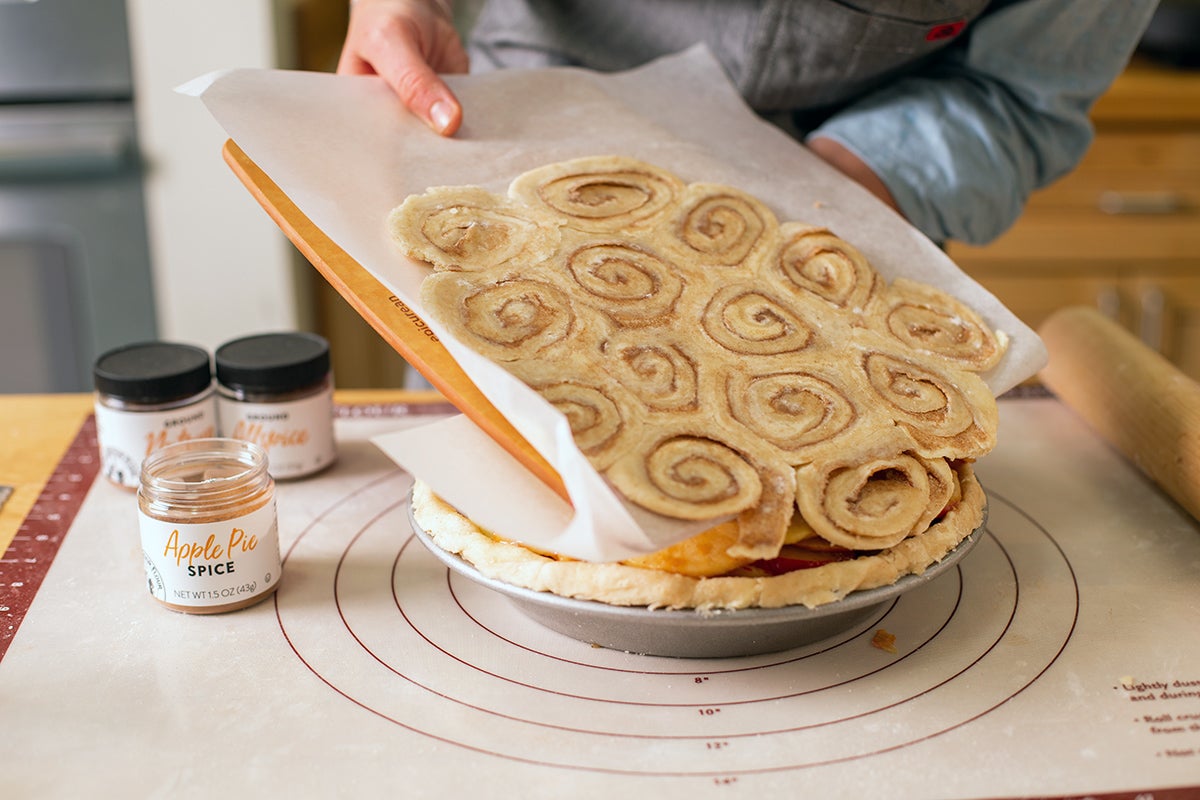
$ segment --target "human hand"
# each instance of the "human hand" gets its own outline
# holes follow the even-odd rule
[[[356,75],[378,74],[395,91],[407,108],[423,120],[438,134],[449,136],[456,132],[462,121],[462,106],[447,85],[438,77],[438,73],[466,73],[468,66],[468,59],[454,24],[448,0],[353,0],[347,34],[337,67],[337,74]]]
[[[899,212],[899,207],[890,191],[877,174],[859,157],[840,143],[832,139],[818,136],[807,141],[809,148],[813,153],[832,166],[861,185],[894,210]]]

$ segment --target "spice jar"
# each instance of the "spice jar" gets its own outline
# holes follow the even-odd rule
[[[143,462],[138,493],[139,525],[150,596],[168,608],[186,613],[213,614],[244,608],[267,597],[277,589],[282,570],[277,523],[274,482],[269,473],[267,452],[253,443],[223,438],[208,438],[168,445],[147,457]]]
[[[121,347],[102,354],[94,364],[95,414],[103,474],[115,484],[132,489],[137,487],[142,460],[149,454],[170,443],[216,435],[217,415],[209,354],[206,350],[190,345],[165,342],[144,342]]]
[[[220,428],[222,435],[256,443],[269,452],[272,476],[278,479],[306,476],[327,467],[337,458],[333,424],[333,388],[328,342],[321,336],[305,333],[268,333],[240,338],[222,345],[215,353]]]

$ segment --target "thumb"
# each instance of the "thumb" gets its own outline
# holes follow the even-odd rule
[[[408,109],[425,121],[428,126],[440,135],[447,136],[453,135],[461,125],[462,117],[461,104],[445,82],[422,59],[408,59],[400,70],[381,70],[381,75],[397,94]]]

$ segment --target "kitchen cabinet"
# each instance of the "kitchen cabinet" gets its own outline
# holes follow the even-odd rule
[[[1200,380],[1200,73],[1171,69],[1136,60],[1092,110],[1097,138],[1077,170],[1032,197],[1024,214],[1008,232],[984,247],[949,244],[949,255],[1027,323],[1035,327],[1058,308],[1082,303],[1100,308],[1191,375]]]

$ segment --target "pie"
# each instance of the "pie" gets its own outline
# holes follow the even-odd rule
[[[657,554],[619,563],[588,562],[541,552],[483,530],[418,481],[412,490],[413,519],[437,546],[466,560],[483,576],[532,590],[614,605],[711,612],[804,605],[812,609],[841,599],[852,592],[890,585],[907,575],[920,573],[946,556],[982,524],[985,496],[968,463],[958,464],[963,498],[924,531],[879,552],[852,552],[811,544],[785,545],[777,557],[752,563],[729,557],[721,546],[736,538],[729,525],[719,526]],[[692,574],[714,564],[721,570],[711,574]],[[832,551],[832,556],[821,562],[821,550]]]
[[[982,376],[1004,355],[1007,339],[959,299],[938,288],[903,279],[887,282],[855,247],[826,228],[779,219],[765,203],[736,187],[684,180],[652,164],[622,156],[599,156],[549,164],[516,177],[505,196],[474,186],[438,187],[406,199],[388,218],[394,240],[405,254],[432,266],[420,289],[423,307],[463,343],[501,365],[565,414],[580,451],[622,496],[653,512],[687,520],[731,519],[670,556],[599,566],[534,552],[501,535],[480,531],[432,496],[417,495],[434,541],[519,585],[614,602],[677,607],[738,607],[822,602],[920,570],[946,554],[979,524],[985,499],[969,465],[994,447],[998,418],[995,400]],[[816,566],[767,575],[796,549],[823,553]]]

